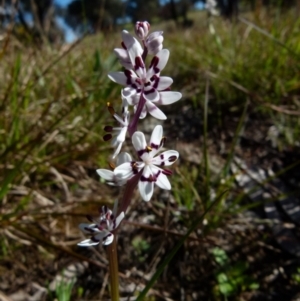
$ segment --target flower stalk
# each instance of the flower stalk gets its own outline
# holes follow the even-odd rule
[[[116,235],[115,233],[115,238],[109,246],[108,244],[107,251],[109,264],[110,282],[110,286],[111,300],[114,301],[119,301],[119,276],[118,265],[117,250]]]

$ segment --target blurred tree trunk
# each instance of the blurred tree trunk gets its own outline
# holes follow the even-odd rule
[[[175,22],[177,26],[178,20],[178,18],[176,6],[174,0],[170,0],[170,6],[172,18]]]
[[[223,17],[227,18],[232,20],[237,18],[238,14],[238,0],[217,0],[218,4],[220,8],[220,12]]]

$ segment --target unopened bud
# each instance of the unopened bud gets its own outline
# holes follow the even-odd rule
[[[149,32],[150,26],[150,24],[146,21],[140,22],[142,21],[137,21],[135,25],[135,33],[139,39],[144,40],[147,36]]]
[[[150,54],[156,55],[163,47],[163,32],[161,31],[158,31],[151,33],[147,38],[145,42],[145,43],[149,53]]]

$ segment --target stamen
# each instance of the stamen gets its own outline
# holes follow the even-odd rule
[[[108,141],[112,139],[112,135],[111,134],[107,134],[103,136],[103,140],[106,141]]]
[[[114,170],[116,167],[114,163],[113,162],[109,162],[109,165],[112,170]]]
[[[132,163],[131,161],[131,165],[133,173],[136,174],[138,173],[138,170],[136,162],[133,161]]]
[[[107,102],[108,111],[109,111],[112,116],[116,115],[115,114],[115,111],[113,107],[111,106],[110,102]]]
[[[111,126],[105,126],[104,131],[108,132],[112,132],[113,131],[113,127]]]
[[[152,150],[151,146],[146,146],[146,150],[147,152],[151,152]]]

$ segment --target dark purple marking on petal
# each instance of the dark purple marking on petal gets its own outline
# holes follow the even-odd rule
[[[127,50],[127,48],[124,42],[122,41],[121,45],[123,49]]]
[[[131,87],[136,90],[138,90],[139,87],[135,84],[131,84]]]
[[[107,225],[105,221],[101,221],[97,227],[100,231],[103,231],[105,229]]]
[[[161,172],[164,174],[168,176],[172,175],[173,173],[171,170],[165,169]]]
[[[157,90],[153,88],[151,89],[146,91],[145,89],[144,94],[147,95],[155,92]]]
[[[168,159],[169,162],[175,162],[177,160],[177,156],[170,156]]]
[[[147,151],[144,149],[137,151],[138,156],[140,157]]]
[[[140,181],[145,182],[156,182],[158,177],[161,172],[162,171],[158,171],[156,174],[152,174],[148,177],[145,177],[142,173],[140,180]]]
[[[150,81],[146,81],[148,82],[144,83],[144,87],[146,88],[152,86],[151,82]]]
[[[112,237],[112,233],[110,233],[103,238],[103,242],[105,242],[111,235]]]
[[[159,145],[153,143],[152,142],[150,146],[152,149],[156,149],[156,151],[159,147]]]
[[[105,126],[104,129],[104,131],[108,132],[112,132],[113,131],[113,127],[111,126]]]
[[[145,67],[144,63],[141,57],[139,57],[139,56],[135,58],[135,64],[134,69],[136,70],[140,68],[144,69]]]
[[[131,71],[130,71],[126,69],[125,71],[124,69],[124,74],[127,78],[127,82],[126,83],[127,85],[131,85],[132,83],[132,75]]]
[[[152,68],[153,68],[155,73],[159,73],[160,71],[159,67],[158,69],[157,66],[159,62],[159,58],[156,56],[154,56],[150,64],[149,69]]]
[[[162,161],[161,163],[160,166],[164,166],[166,164],[163,162],[164,160],[164,155],[162,154],[159,156]]]
[[[153,75],[150,79],[151,83],[152,81],[152,86],[156,89],[157,89],[159,82],[159,77],[157,75]]]
[[[151,143],[151,146],[146,146],[146,148],[141,150],[137,151],[137,153],[139,156],[140,157],[145,153],[150,153],[152,150],[152,148],[156,148],[156,146],[157,145],[153,144],[153,147]]]
[[[135,81],[136,84],[131,84],[134,85],[137,87],[136,85],[137,83],[140,87],[143,83],[142,80],[140,78],[136,78]]]
[[[103,140],[106,141],[108,141],[112,139],[112,135],[111,134],[107,134],[103,136]]]
[[[95,232],[92,228],[86,227],[84,227],[84,230],[87,232],[94,233]]]
[[[97,239],[94,237],[89,238],[94,242],[98,242],[99,243],[101,241]]]

